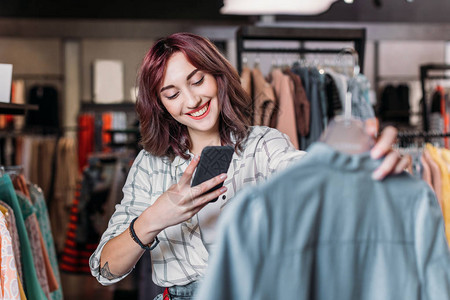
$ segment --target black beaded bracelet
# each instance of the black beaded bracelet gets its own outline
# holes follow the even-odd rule
[[[136,221],[137,217],[131,221],[129,228],[130,235],[131,237],[142,249],[147,250],[152,250],[158,245],[159,241],[159,240],[156,235],[155,238],[152,243],[148,244],[149,245],[144,245],[137,236],[134,230],[134,222]]]

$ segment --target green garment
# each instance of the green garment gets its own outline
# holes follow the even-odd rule
[[[47,208],[45,199],[41,189],[34,184],[30,184],[29,187],[30,194],[33,205],[36,210],[36,215],[38,219],[41,232],[43,236],[53,271],[58,283],[58,289],[50,293],[52,300],[59,300],[63,299],[62,286],[59,271],[54,242]]]
[[[34,265],[31,249],[31,247],[24,221],[25,219],[23,215],[12,183],[9,175],[5,174],[0,178],[0,198],[13,209],[20,241],[21,256],[24,278],[24,283],[26,295],[28,300],[39,300],[46,299],[46,296],[39,283]]]

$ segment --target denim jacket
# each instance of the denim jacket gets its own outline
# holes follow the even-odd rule
[[[413,177],[406,173],[390,176],[382,181],[373,180],[370,175],[380,163],[371,159],[369,153],[350,155],[339,152],[318,141],[310,147],[306,156],[286,170],[276,175],[263,184],[245,190],[238,194],[220,219],[216,252],[211,254],[209,267],[198,294],[197,300],[216,299],[306,299],[310,300],[341,299],[349,300],[450,299],[450,254],[445,235],[442,214],[435,196],[426,183]]]

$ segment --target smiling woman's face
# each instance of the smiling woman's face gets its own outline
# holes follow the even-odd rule
[[[200,133],[218,133],[219,105],[217,95],[217,83],[215,77],[196,68],[189,62],[183,53],[177,52],[171,56],[167,64],[162,84],[159,92],[161,101],[172,117],[180,123],[186,125],[191,136],[193,132]]]

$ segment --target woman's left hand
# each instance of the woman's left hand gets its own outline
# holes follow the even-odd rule
[[[382,163],[372,174],[372,178],[376,180],[381,180],[391,174],[398,174],[405,170],[411,163],[411,158],[409,155],[401,156],[398,151],[394,151],[392,147],[396,142],[398,130],[392,126],[387,126],[381,133],[370,153],[373,159],[378,159],[384,156],[384,159]],[[367,133],[374,137],[376,136],[377,128],[377,123],[366,122],[366,129]]]

